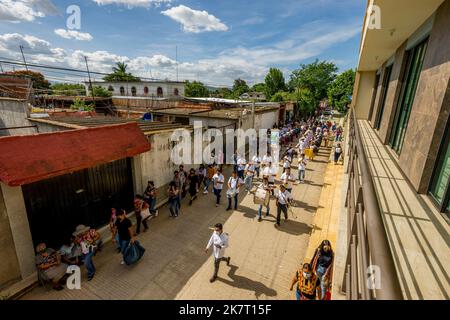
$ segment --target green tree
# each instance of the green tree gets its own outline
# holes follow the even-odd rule
[[[334,81],[331,85],[328,90],[328,96],[329,104],[340,112],[345,114],[347,107],[351,102],[351,97],[353,93],[354,84],[355,80],[355,72],[352,68],[339,75]]]
[[[290,78],[289,87],[292,90],[297,91],[303,89],[309,89],[308,97],[313,99],[313,103],[317,107],[322,99],[327,98],[328,94],[328,89],[336,77],[336,73],[338,69],[334,63],[316,60],[315,62],[308,65],[302,64],[299,69],[293,71]]]
[[[210,92],[209,91],[202,82],[196,81],[186,81],[185,88],[185,95],[188,97],[209,97]]]
[[[81,84],[56,83],[56,84],[51,85],[52,94],[55,95],[76,96],[82,95],[81,96],[87,95],[86,94],[85,86]]]
[[[266,87],[265,83],[258,83],[254,85],[253,85],[251,89],[252,92],[256,92],[265,93],[266,91]]]
[[[32,81],[33,88],[36,89],[46,90],[50,89],[50,83],[49,81],[45,79],[44,75],[38,72],[24,70],[20,70],[18,71],[6,72],[6,74],[11,75],[28,78],[30,78]]]
[[[245,80],[240,79],[236,79],[234,82],[232,90],[234,98],[238,99],[241,95],[250,91],[250,89]]]
[[[95,109],[94,105],[92,104],[86,104],[86,102],[77,97],[74,101],[70,108],[73,110],[82,111],[94,111]]]
[[[112,68],[112,73],[104,77],[104,81],[113,82],[139,82],[142,80],[138,77],[134,77],[131,73],[127,72],[128,65],[123,62],[117,62],[115,67]]]
[[[278,92],[283,91],[286,89],[286,85],[284,76],[283,75],[282,71],[276,68],[270,68],[269,73],[266,75],[265,80],[266,93],[267,99],[271,99],[272,96]]]
[[[293,93],[296,95],[297,99],[296,98],[299,109],[299,112],[303,115],[308,115],[315,111],[317,106],[317,104],[314,97],[312,92],[307,88],[302,88]]]
[[[111,97],[112,95],[112,93],[106,89],[100,86],[94,86],[93,88],[93,92],[95,97]],[[91,91],[90,93],[89,91],[89,95],[92,95]]]

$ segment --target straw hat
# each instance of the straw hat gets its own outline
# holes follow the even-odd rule
[[[81,224],[76,227],[75,232],[71,235],[76,236],[78,236],[85,233],[91,229],[89,228],[91,227],[87,226]]]

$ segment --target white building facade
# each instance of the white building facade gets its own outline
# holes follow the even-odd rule
[[[111,92],[113,96],[119,97],[122,96],[151,97],[164,98],[171,98],[184,97],[185,91],[185,82],[167,81],[142,81],[140,82],[92,82],[92,86],[99,86]],[[87,93],[89,90],[89,83],[87,81],[85,85]]]

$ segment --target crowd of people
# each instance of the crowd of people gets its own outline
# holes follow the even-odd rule
[[[335,165],[339,162],[343,151],[341,145],[343,129],[334,122],[318,120],[314,117],[305,120],[292,122],[278,127],[280,142],[281,157],[279,163],[269,151],[263,156],[255,155],[249,159],[237,153],[233,155],[232,174],[226,179],[224,174],[227,168],[215,162],[186,170],[183,164],[179,166],[167,188],[166,192],[170,217],[176,219],[182,214],[182,200],[187,197],[189,207],[202,195],[206,196],[212,191],[215,207],[221,206],[223,192],[227,199],[226,211],[239,210],[239,193],[253,194],[255,209],[259,223],[263,220],[263,210],[267,218],[270,214],[270,204],[273,199],[276,204],[276,218],[275,227],[280,228],[282,214],[287,222],[294,198],[294,185],[306,183],[306,168],[318,153],[321,146],[328,148],[334,143],[333,149]],[[100,234],[94,229],[80,224],[58,251],[47,248],[44,243],[37,245],[36,263],[41,278],[51,282],[56,290],[61,290],[68,265],[85,265],[88,280],[93,280],[95,273],[94,257],[103,245]],[[117,252],[122,254],[121,264],[125,264],[127,248],[134,243],[143,226],[143,232],[149,231],[149,221],[159,215],[156,208],[159,190],[153,181],[149,181],[143,195],[136,195],[134,199],[135,229],[122,208],[112,208],[109,226]],[[333,253],[330,241],[324,241],[318,249],[312,261],[303,265],[301,270],[297,271],[290,289],[297,283],[297,298],[302,300],[319,298],[326,299],[332,273]],[[220,261],[230,262],[230,258],[224,258],[223,253],[228,244],[228,234],[223,233],[223,226],[218,223],[206,249],[213,246],[215,261],[212,282],[216,279]],[[294,159],[297,159],[298,176],[293,176]],[[279,175],[280,165],[283,171]]]

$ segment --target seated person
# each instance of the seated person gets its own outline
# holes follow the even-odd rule
[[[50,248],[47,248],[45,244],[41,242],[36,248],[37,253],[35,258],[35,262],[38,270],[39,276],[45,281],[50,281],[53,285],[53,289],[58,290],[58,291],[63,289],[62,284],[65,280],[67,276],[67,264],[61,262],[61,258],[59,254],[54,250]]]
[[[69,265],[80,265],[82,261],[81,260],[81,248],[75,236],[71,236],[70,239],[66,240],[62,247],[60,248],[59,253],[60,254],[63,261]]]

